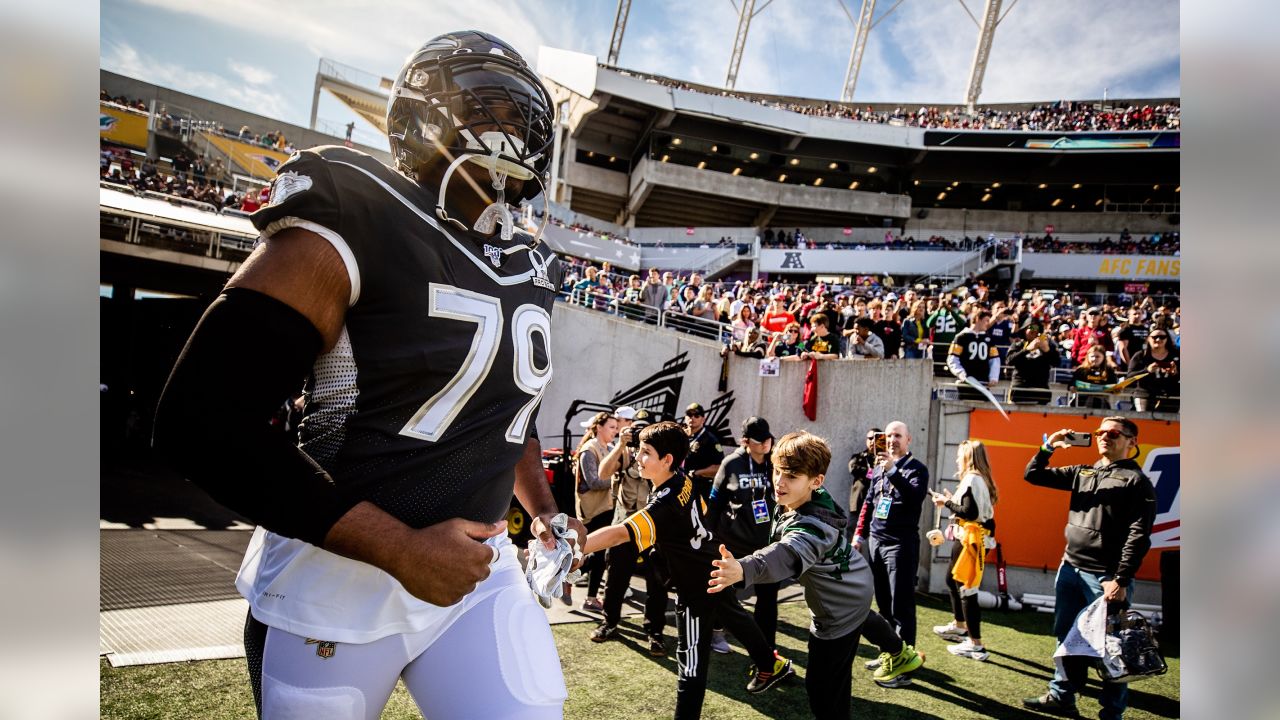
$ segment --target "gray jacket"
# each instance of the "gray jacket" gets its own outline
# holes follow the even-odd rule
[[[845,636],[861,627],[868,614],[873,593],[873,582],[870,568],[861,554],[853,550],[846,540],[848,517],[824,488],[817,488],[810,502],[789,513],[780,505],[773,524],[772,543],[749,556],[740,559],[745,585],[774,583],[793,577],[803,586],[805,599],[811,614],[810,634],[820,639],[833,639]]]

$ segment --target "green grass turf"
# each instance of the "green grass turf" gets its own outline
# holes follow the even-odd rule
[[[914,684],[894,691],[875,686],[861,663],[877,654],[864,641],[854,671],[851,717],[890,720],[897,718],[1049,718],[1021,708],[1020,699],[1045,692],[1052,669],[1051,615],[1031,612],[987,612],[984,618],[984,641],[992,655],[985,663],[952,656],[929,628],[949,621],[951,612],[939,600],[922,596],[918,610],[919,648],[927,653],[926,665],[914,674]],[[564,717],[596,720],[670,718],[674,710],[675,670],[673,629],[668,628],[668,658],[650,658],[637,620],[622,623],[622,640],[596,644],[587,639],[593,624],[581,623],[552,626],[569,690]],[[201,718],[207,720],[250,718],[254,715],[243,659],[118,668],[101,663],[101,718],[112,719]],[[713,655],[703,717],[709,719],[810,718],[802,676],[806,663],[807,611],[801,601],[781,605],[778,641],[782,654],[795,662],[798,676],[759,696],[745,693],[747,658],[738,645],[731,655]],[[1133,684],[1126,717],[1135,720],[1180,717],[1180,675],[1178,658],[1169,654],[1169,674]],[[410,697],[400,684],[383,715],[384,720],[420,717]],[[1092,682],[1077,705],[1083,717],[1096,717],[1098,684]]]

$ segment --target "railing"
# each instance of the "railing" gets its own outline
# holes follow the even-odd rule
[[[1002,263],[1019,261],[1022,250],[1022,238],[984,240],[977,248],[950,262],[941,268],[915,280],[912,285],[922,285],[926,288],[939,287],[940,292],[948,292],[953,289],[971,273],[976,277]]]
[[[1180,214],[1180,203],[1103,203],[1102,208],[1102,213],[1138,213],[1161,214]]]
[[[361,88],[384,92],[390,89],[384,86],[384,77],[326,58],[320,58],[318,72],[323,75],[344,81]]]

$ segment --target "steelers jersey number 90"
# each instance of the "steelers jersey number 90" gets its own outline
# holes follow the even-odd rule
[[[433,282],[429,288],[429,316],[472,322],[476,326],[468,354],[455,374],[445,386],[422,405],[400,431],[401,435],[434,442],[443,436],[466,404],[489,375],[498,351],[504,323],[500,298]],[[517,413],[507,429],[505,436],[508,442],[522,443],[533,414],[552,375],[550,363],[541,369],[536,366],[532,343],[534,334],[540,334],[549,359],[550,316],[542,307],[524,303],[512,314],[513,380],[518,389],[533,396]]]

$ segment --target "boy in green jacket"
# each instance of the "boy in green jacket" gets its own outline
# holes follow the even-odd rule
[[[861,634],[884,651],[873,678],[880,685],[895,688],[910,681],[905,675],[923,665],[923,657],[902,641],[884,618],[869,610],[874,587],[871,571],[861,554],[852,550],[846,539],[847,516],[822,486],[832,455],[825,440],[803,431],[785,435],[773,448],[774,490],[778,505],[772,531],[773,543],[738,560],[721,544],[721,559],[713,562],[709,592],[718,593],[736,584],[774,583],[794,576],[803,587],[811,618],[806,685],[811,710],[816,718],[848,718],[851,692],[851,670]]]

